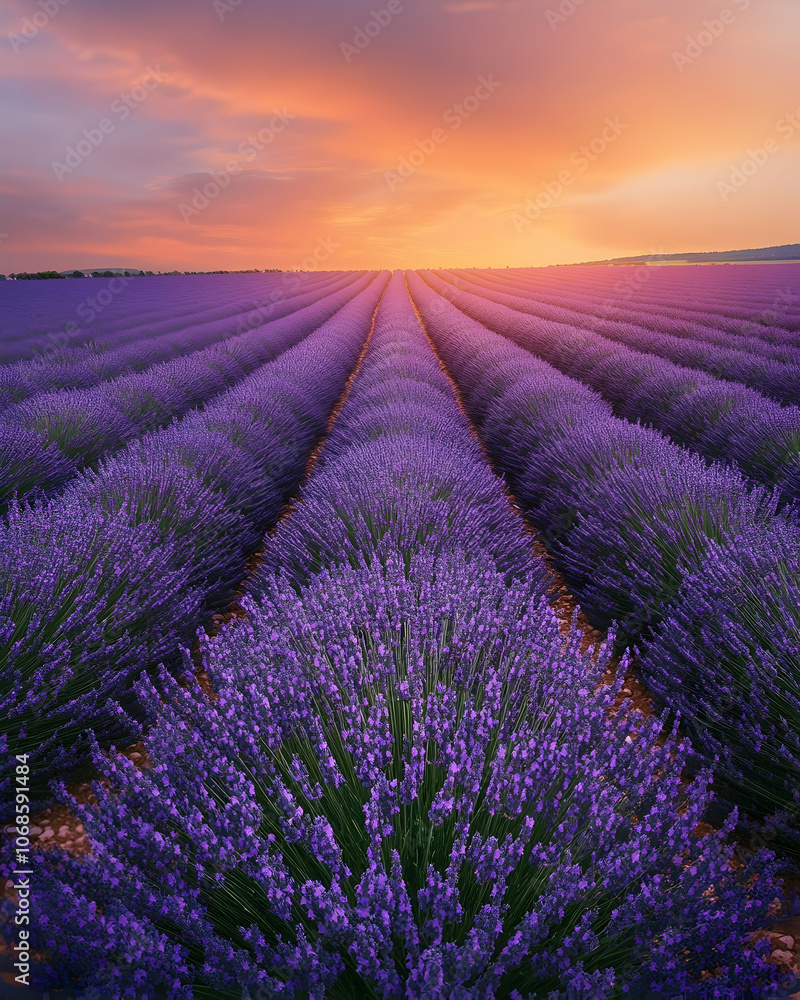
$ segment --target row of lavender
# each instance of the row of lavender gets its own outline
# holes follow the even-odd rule
[[[631,323],[663,334],[705,341],[729,348],[749,350],[782,361],[796,361],[800,340],[800,316],[789,308],[793,302],[800,302],[800,298],[787,287],[767,297],[773,302],[760,304],[751,292],[747,297],[749,319],[719,313],[720,303],[714,300],[718,271],[706,272],[708,277],[694,305],[677,291],[661,297],[645,294],[653,279],[653,271],[646,271],[637,279],[617,279],[617,288],[608,289],[605,296],[580,280],[570,282],[567,288],[559,288],[555,282],[541,277],[509,275],[502,272],[453,270],[453,275],[495,290],[529,297],[539,302],[563,308],[586,317],[587,322],[603,318]]]
[[[316,285],[336,277],[335,272],[314,274],[290,272],[277,274],[219,275],[208,277],[163,276],[158,278],[118,276],[107,280],[6,284],[0,302],[0,328],[4,332],[0,344],[0,362],[25,368],[30,361],[47,360],[67,365],[98,361],[99,355],[138,340],[160,337],[165,334],[179,335],[189,326],[236,317],[292,295],[312,290]]]
[[[545,540],[586,614],[601,628],[617,621],[626,640],[640,644],[639,667],[652,689],[681,714],[703,759],[712,764],[725,793],[759,817],[770,816],[780,843],[796,854],[800,845],[800,676],[799,526],[792,511],[781,512],[776,495],[751,485],[734,468],[708,463],[651,429],[616,418],[607,402],[590,389],[466,316],[415,274],[409,274],[410,289],[440,353],[463,392],[466,407],[490,453]]]
[[[141,371],[149,367],[210,345],[284,315],[298,307],[294,302],[295,296],[285,296],[273,304],[268,316],[264,307],[247,307],[240,299],[224,308],[202,310],[179,319],[180,327],[175,329],[175,320],[154,319],[141,321],[141,317],[130,315],[123,335],[112,340],[100,341],[94,339],[79,347],[62,347],[38,356],[0,367],[0,410],[40,394],[65,389],[88,388],[117,377]],[[298,297],[303,305],[318,298],[321,290],[353,281],[356,275],[344,275],[305,287]]]
[[[666,359],[690,369],[699,369],[722,379],[747,385],[782,403],[792,404],[800,402],[800,351],[789,351],[790,361],[779,361],[751,352],[747,346],[751,341],[739,337],[746,345],[739,348],[729,345],[721,346],[698,338],[651,331],[637,324],[576,312],[568,308],[556,307],[525,296],[509,295],[478,285],[480,295],[490,301],[499,301],[519,311],[545,319],[593,330],[606,338]],[[756,337],[754,344],[762,343]]]
[[[225,596],[241,572],[245,554],[253,549],[302,475],[308,457],[358,355],[386,277],[373,280],[323,324],[328,308],[311,323],[287,324],[288,335],[274,343],[284,355],[260,367],[205,408],[164,429],[148,434],[77,478],[55,500],[12,510],[0,530],[0,725],[11,746],[38,753],[39,791],[46,773],[70,772],[80,761],[88,726],[107,739],[134,735],[120,725],[106,703],[110,695],[122,697],[135,675],[161,661],[174,662],[179,642],[188,642],[209,604]],[[2,794],[10,777],[4,764]]]
[[[578,635],[566,641],[543,594],[549,578],[489,466],[412,309],[402,274],[395,274],[380,305],[366,352],[294,513],[279,524],[245,602],[249,618],[202,643],[203,663],[217,694],[210,702],[196,684],[183,688],[164,671],[157,686],[145,678],[136,689],[150,713],[149,768],[95,754],[115,793],[96,786],[99,808],[77,806],[94,848],[81,862],[55,851],[40,856],[34,942],[54,957],[50,986],[79,982],[88,995],[149,997],[161,985],[171,998],[267,996],[482,997],[613,997],[629,986],[729,998],[774,984],[778,971],[747,945],[749,929],[765,921],[778,888],[772,863],[764,852],[735,869],[723,844],[734,817],[718,836],[692,836],[709,802],[707,774],[682,788],[687,748],[656,722],[624,710],[609,717],[626,664],[611,685],[600,684],[610,653],[580,654]]]
[[[102,344],[118,339],[124,342],[130,330],[134,338],[141,324],[151,321],[162,326],[157,332],[177,331],[188,317],[214,308],[221,317],[231,302],[231,285],[226,281],[216,288],[217,296],[212,296],[208,284],[165,277],[163,284],[144,277],[130,277],[122,275],[107,279],[76,282],[70,281],[32,285],[12,283],[3,287],[0,309],[3,337],[0,357],[6,363],[46,354],[58,347],[78,349],[92,341]],[[172,305],[169,317],[164,314],[163,295],[168,297]],[[163,300],[159,312],[159,296]],[[232,297],[241,301],[241,295]]]
[[[578,325],[545,320],[517,310],[515,297],[496,294],[489,298],[462,282],[444,282],[431,272],[420,271],[431,287],[473,318],[542,358],[565,374],[588,385],[612,404],[615,414],[632,422],[640,421],[656,427],[677,442],[713,460],[733,463],[755,481],[777,489],[788,503],[800,499],[800,407],[783,406],[747,386],[723,380],[624,345]]]
[[[206,405],[212,397],[241,381],[247,374],[285,350],[324,322],[373,279],[374,273],[302,295],[282,303],[285,317],[261,324],[210,348],[200,349],[204,338],[194,339],[197,329],[186,335],[193,349],[185,356],[157,364],[140,373],[121,376],[91,388],[46,392],[10,407],[0,414],[0,509],[5,509],[14,496],[20,499],[37,494],[50,494],[75,476],[79,469],[91,467],[132,439],[162,426],[191,409]]]
[[[588,298],[607,308],[625,308],[634,304],[643,310],[675,318],[689,318],[735,335],[758,336],[768,340],[774,335],[777,343],[785,342],[786,331],[797,333],[800,329],[800,287],[796,263],[764,266],[654,268],[646,266],[624,271],[613,268],[572,267],[558,270],[526,269],[513,271],[480,273],[511,280],[515,284],[532,286],[546,296],[559,292]]]

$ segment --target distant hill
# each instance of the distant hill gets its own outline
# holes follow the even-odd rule
[[[652,262],[706,263],[778,261],[800,261],[800,243],[765,248],[714,252],[663,254],[649,254],[596,261],[581,262],[585,264],[601,264],[605,265],[624,264],[638,264]]]

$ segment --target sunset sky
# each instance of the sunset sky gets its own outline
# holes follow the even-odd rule
[[[0,18],[3,35],[0,272],[127,265],[155,270],[545,265],[647,252],[719,250],[798,242],[800,161],[800,0],[341,0],[5,0]]]

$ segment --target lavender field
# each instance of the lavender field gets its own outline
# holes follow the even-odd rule
[[[7,889],[0,914],[9,942],[22,906],[30,934],[30,985],[84,998],[392,998],[466,1000],[789,997],[800,989],[790,923],[800,913],[795,890],[800,871],[800,264],[304,272],[130,278],[91,305],[104,280],[8,282],[0,315],[0,546],[0,783],[5,871],[21,865],[20,842],[30,838],[30,895]]]

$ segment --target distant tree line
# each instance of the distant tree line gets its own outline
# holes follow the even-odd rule
[[[255,269],[233,270],[218,270],[202,272],[194,271],[180,271],[164,272],[142,271],[137,273],[126,270],[122,272],[108,270],[104,271],[93,271],[90,276],[82,271],[76,270],[70,273],[62,274],[53,270],[47,271],[9,273],[8,278],[14,280],[31,280],[97,277],[108,278],[113,278],[121,275],[127,277],[136,276],[183,275],[259,273],[279,272],[283,269],[275,268],[263,269]],[[6,275],[0,274],[0,280],[6,280]]]
[[[273,272],[280,273],[283,269],[275,268],[263,269],[253,268],[255,269],[231,270],[217,270],[201,272],[199,271],[184,271],[158,272],[158,274],[169,275],[178,275],[182,274],[187,275],[224,274],[257,273],[269,273]]]
[[[55,271],[42,271],[38,272],[30,272],[10,273],[9,278],[16,280],[58,279],[64,278],[62,277],[64,276]]]

